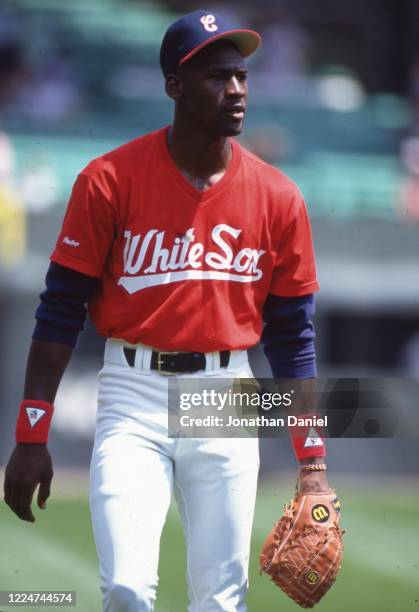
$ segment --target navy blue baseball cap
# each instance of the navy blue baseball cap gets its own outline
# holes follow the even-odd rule
[[[213,12],[201,9],[188,14],[175,21],[167,30],[163,38],[160,50],[160,64],[165,77],[171,73],[175,73],[179,66],[188,60],[209,44],[218,40],[231,40],[236,44],[241,55],[246,58],[257,49],[261,42],[261,36],[253,30],[238,28],[223,17]]]

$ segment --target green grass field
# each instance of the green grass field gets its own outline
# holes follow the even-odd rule
[[[358,484],[353,479],[334,477],[334,484],[338,488],[343,508],[342,524],[346,529],[344,562],[336,584],[317,608],[321,612],[402,612],[419,611],[419,489],[417,480],[387,481],[371,477]],[[4,504],[0,503],[0,590],[77,590],[77,608],[81,612],[100,612],[100,594],[96,556],[91,531],[89,511],[86,496],[57,490],[45,512],[36,510],[37,522],[33,525],[19,521]],[[248,605],[250,612],[295,612],[300,608],[291,602],[264,576],[258,574],[258,553],[264,537],[292,492],[292,482],[282,482],[279,488],[268,482],[260,483],[253,534]],[[171,509],[162,539],[159,591],[156,612],[186,612],[187,604],[185,581],[185,551],[182,534],[176,510]],[[26,606],[25,610],[53,609]],[[0,605],[1,612],[15,608]]]

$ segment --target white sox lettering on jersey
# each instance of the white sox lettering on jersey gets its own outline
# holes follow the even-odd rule
[[[195,241],[194,228],[189,228],[182,238],[175,238],[170,248],[164,248],[165,231],[154,229],[148,231],[143,238],[139,235],[133,235],[129,229],[123,233],[126,241],[124,251],[124,272],[130,276],[122,276],[118,282],[130,295],[147,287],[167,284],[187,280],[221,280],[246,283],[258,281],[264,274],[258,266],[259,259],[267,251],[254,249],[246,247],[235,252],[224,238],[226,234],[236,240],[242,231],[225,224],[218,224],[211,232],[212,240],[216,249],[205,252],[204,244]],[[152,252],[151,264],[144,268],[144,262],[149,252]]]
[[[262,330],[262,307],[269,293],[284,296],[297,296],[317,291],[317,287],[309,221],[302,196],[292,181],[276,169],[262,162],[232,139],[232,158],[222,178],[206,190],[198,190],[181,174],[167,148],[168,127],[139,138],[91,162],[80,175],[74,186],[61,233],[52,257],[54,262],[100,279],[100,286],[89,303],[89,314],[99,333],[105,337],[122,338],[131,344],[142,343],[159,349],[207,352],[247,348],[258,343]],[[207,27],[217,25],[208,20]]]

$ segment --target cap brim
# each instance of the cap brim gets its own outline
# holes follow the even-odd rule
[[[262,41],[261,37],[256,31],[245,29],[240,29],[236,30],[232,30],[217,34],[202,43],[193,49],[179,61],[179,66],[191,58],[207,46],[212,43],[219,40],[231,40],[236,44],[242,57],[247,57],[253,53],[260,45]]]

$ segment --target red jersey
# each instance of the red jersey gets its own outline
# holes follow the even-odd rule
[[[59,264],[102,280],[100,288],[89,304],[89,313],[99,333],[107,337],[123,339],[132,344],[142,343],[158,349],[208,352],[222,350],[246,349],[259,341],[262,329],[262,307],[269,293],[281,296],[299,296],[311,293],[318,289],[309,219],[302,196],[295,184],[281,172],[261,160],[232,140],[232,158],[221,180],[205,191],[199,191],[186,180],[175,164],[167,148],[167,127],[136,139],[92,161],[81,173],[75,182],[61,231],[51,260]]]

